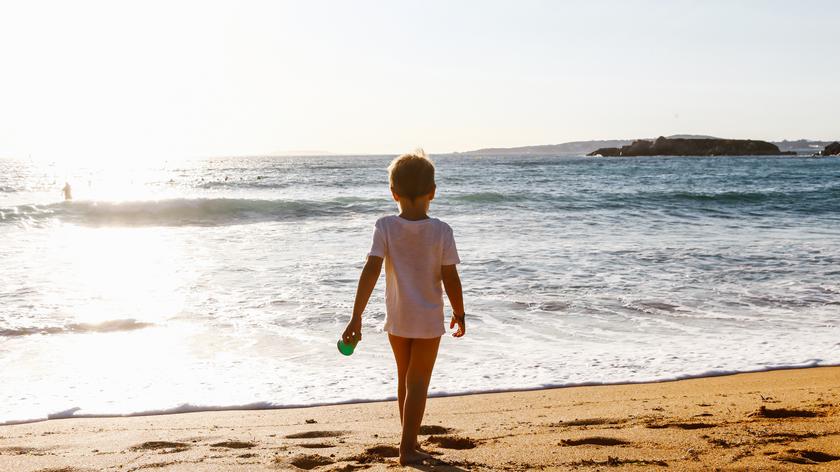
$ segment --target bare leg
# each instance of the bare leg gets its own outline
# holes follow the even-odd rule
[[[398,403],[401,425],[403,424],[403,414],[406,392],[406,376],[410,362],[411,352],[411,339],[396,336],[389,334],[389,341],[397,364],[398,390]]]
[[[396,362],[397,366],[398,404],[401,426],[403,423],[403,416],[406,394],[406,376],[409,366],[411,354],[412,339],[400,337],[389,334],[389,339]],[[415,450],[423,451],[419,443],[415,443]]]
[[[412,339],[409,365],[406,374],[406,390],[405,403],[403,407],[403,428],[400,446],[400,463],[404,464],[418,462],[430,456],[426,454],[416,451],[417,437],[424,413],[428,389],[439,346],[440,337],[429,339]]]

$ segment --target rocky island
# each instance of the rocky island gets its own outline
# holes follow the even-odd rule
[[[840,155],[840,142],[835,141],[834,143],[828,144],[820,154],[820,155],[825,156],[835,156]]]
[[[765,141],[706,138],[701,139],[667,138],[661,136],[654,141],[644,140],[637,140],[628,145],[619,148],[613,147],[598,149],[586,155],[607,157],[618,156],[746,156],[769,155],[797,155],[793,151],[783,152],[774,144]]]

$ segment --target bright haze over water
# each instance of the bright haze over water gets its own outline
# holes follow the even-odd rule
[[[0,423],[76,415],[122,414],[247,406],[255,408],[392,398],[395,394],[393,361],[382,326],[385,319],[382,278],[364,315],[364,339],[352,357],[340,356],[335,344],[350,314],[358,277],[377,217],[394,212],[385,169],[392,156],[229,158],[111,170],[0,160],[0,381]],[[453,226],[459,249],[468,318],[468,335],[459,341],[445,335],[431,386],[432,395],[590,383],[660,380],[716,373],[840,363],[840,159],[760,158],[630,158],[437,156],[438,194],[430,212]],[[73,185],[74,202],[60,201],[65,179]]]

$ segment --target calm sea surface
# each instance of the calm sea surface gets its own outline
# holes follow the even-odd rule
[[[383,277],[364,316],[365,338],[352,357],[342,357],[334,346],[350,314],[358,277],[376,218],[394,212],[385,169],[392,155],[356,157],[240,158],[91,168],[0,159],[0,423],[66,416],[193,410],[245,406],[256,408],[390,398],[395,395],[393,362],[382,326],[384,320]],[[438,192],[430,213],[453,226],[459,248],[468,319],[468,336],[458,341],[446,335],[430,388],[434,395],[587,383],[659,380],[717,373],[840,363],[840,159],[765,158],[630,158],[437,156]],[[60,190],[66,180],[73,186],[75,201],[63,203]]]

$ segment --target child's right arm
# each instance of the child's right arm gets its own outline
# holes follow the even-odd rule
[[[367,304],[380,275],[383,262],[383,258],[376,256],[368,256],[367,261],[362,271],[358,284],[352,317],[345,330],[342,336],[343,341],[348,344],[352,344],[361,340],[361,316]]]
[[[452,335],[455,337],[462,337],[465,333],[466,329],[465,322],[465,314],[463,300],[461,281],[457,271],[456,265],[445,265],[441,266],[441,273],[443,284],[453,310],[453,314],[450,324],[450,330],[457,324],[459,329]]]

